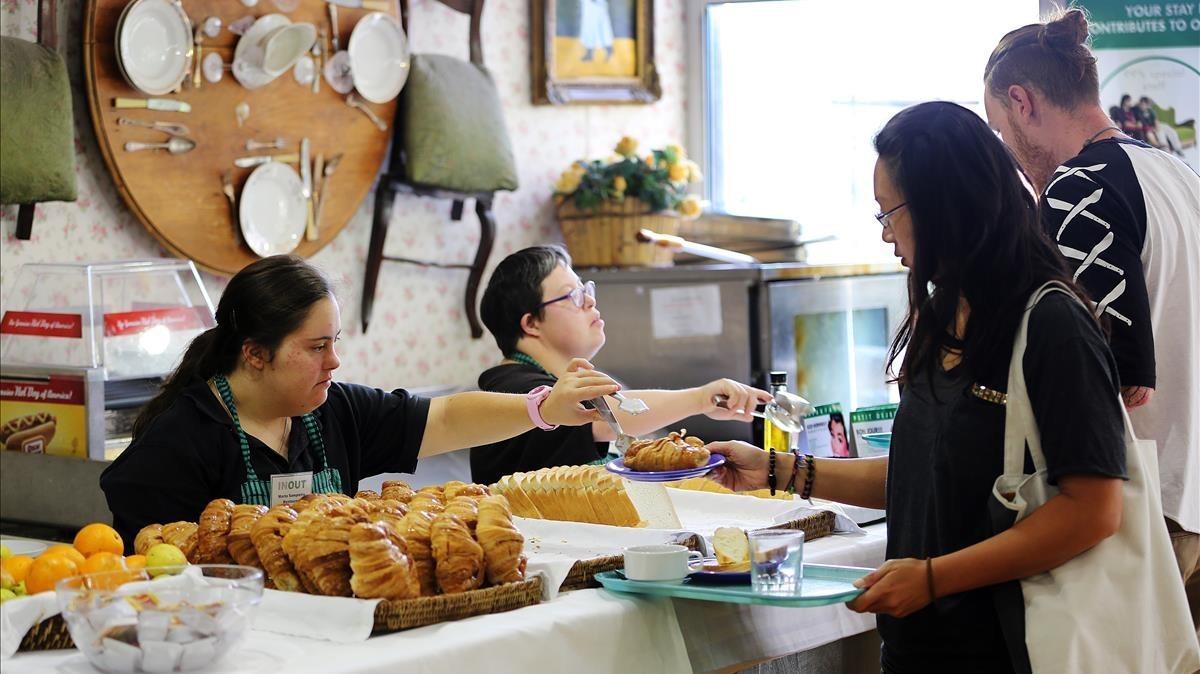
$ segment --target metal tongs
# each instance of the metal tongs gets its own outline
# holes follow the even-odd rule
[[[636,438],[625,433],[614,415],[607,402],[602,396],[588,401],[587,401],[592,407],[600,412],[602,418],[613,430],[617,435],[615,443],[619,454],[624,455]]]
[[[767,403],[763,411],[752,410],[750,414],[755,417],[768,420],[783,430],[789,432],[799,432],[803,430],[805,417],[815,409],[811,403],[801,396],[785,391],[777,391],[773,400]],[[727,408],[728,397],[722,394],[713,396],[713,403],[718,407]]]

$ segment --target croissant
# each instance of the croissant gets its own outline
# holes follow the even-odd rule
[[[232,501],[222,498],[211,501],[200,514],[196,556],[197,563],[206,564],[231,564],[235,561],[228,552],[227,541],[234,505]]]
[[[150,548],[157,544],[164,542],[162,534],[163,525],[159,524],[151,524],[142,528],[137,534],[135,538],[134,545],[135,554],[141,555],[145,555]]]
[[[491,494],[490,490],[486,486],[479,484],[467,484],[460,481],[448,481],[443,486],[443,492],[445,500],[449,501],[459,496],[469,496],[484,497]]]
[[[503,496],[496,495],[485,498],[479,502],[479,519],[476,531],[477,540],[483,551],[486,568],[486,579],[491,586],[523,580],[527,559],[522,553],[524,540],[523,536],[512,523],[509,507]]]
[[[440,514],[445,508],[445,503],[440,497],[428,492],[418,492],[408,503],[409,512],[418,511],[430,512],[436,514]]]
[[[705,465],[710,457],[710,453],[699,439],[694,437],[685,437],[678,433],[672,432],[665,438],[634,442],[624,455],[624,465],[634,471],[667,471],[693,468]]]
[[[412,510],[404,519],[404,526],[401,530],[406,540],[408,552],[412,559],[415,573],[419,584],[421,596],[431,596],[437,593],[434,558],[432,553],[431,534],[432,523],[437,515],[423,510]]]
[[[310,577],[301,569],[301,553],[303,545],[310,537],[309,529],[322,519],[326,513],[341,504],[341,500],[322,496],[321,498],[309,500],[307,508],[299,513],[295,521],[283,536],[282,545],[283,551],[296,569],[300,581],[306,592],[313,594],[320,593]]]
[[[420,585],[404,538],[389,521],[378,521],[371,523],[357,523],[351,527],[349,537],[349,556],[352,573],[350,584],[354,595],[361,598],[381,598],[391,600],[412,598],[420,595]]]
[[[460,496],[450,501],[446,504],[444,512],[459,517],[473,534],[477,525],[479,515],[477,502],[473,498],[466,496]]]
[[[167,524],[162,526],[162,538],[164,542],[178,547],[189,561],[195,561],[195,557],[198,539],[198,525],[192,522],[180,521]]]
[[[287,505],[273,507],[251,524],[250,534],[253,545],[267,576],[277,589],[294,592],[303,590],[303,586],[292,563],[283,550],[283,538],[296,520],[297,513]]]
[[[377,500],[382,497],[379,493],[373,490],[359,490],[355,495],[354,499],[373,500]]]
[[[399,533],[405,530],[403,520],[408,511],[407,506],[397,500],[381,499],[373,501],[368,501],[365,509],[371,521],[386,521],[393,525]]]
[[[409,485],[401,481],[384,481],[382,485],[382,490],[381,495],[383,499],[395,500],[407,504],[413,497],[415,493]]]
[[[443,513],[436,518],[431,527],[431,544],[434,561],[434,570],[438,586],[446,594],[463,592],[479,588],[482,584],[485,575],[482,549],[472,536],[466,524],[458,517],[449,513]]]
[[[227,539],[227,548],[229,553],[238,564],[263,569],[262,563],[251,538],[251,531],[254,523],[269,510],[266,506],[251,504],[240,504],[233,508],[230,527]]]
[[[353,596],[350,584],[351,572],[349,561],[349,533],[354,524],[367,521],[366,511],[355,502],[340,503],[326,512],[322,518],[314,520],[308,525],[306,538],[299,541],[299,555],[293,561],[302,578],[306,578],[319,594],[330,596]]]

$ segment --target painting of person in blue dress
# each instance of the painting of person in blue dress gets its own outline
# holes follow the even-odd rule
[[[548,0],[554,3],[555,38],[554,43],[554,70],[556,78],[631,77],[636,75],[636,0]]]
[[[602,49],[607,52],[606,59],[611,59],[613,55],[613,28],[608,6],[608,0],[580,0],[581,6],[580,42],[587,51],[582,58],[583,61],[590,61],[595,57],[597,50]]]

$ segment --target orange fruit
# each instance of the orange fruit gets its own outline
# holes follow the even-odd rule
[[[26,580],[27,593],[31,595],[54,589],[55,583],[61,579],[73,576],[78,574],[78,565],[68,556],[64,554],[44,554],[35,560],[29,570]]]
[[[117,555],[124,555],[124,543],[117,531],[110,526],[100,523],[91,523],[78,531],[74,540],[74,547],[87,558],[98,552],[111,552]]]
[[[17,555],[4,560],[2,564],[3,569],[13,577],[14,583],[19,583],[26,579],[30,567],[35,560],[31,557],[22,555]]]
[[[77,565],[82,565],[86,560],[86,556],[72,546],[67,544],[58,544],[52,546],[42,553],[42,556],[53,555],[66,555]]]
[[[125,561],[123,557],[110,552],[99,552],[90,556],[79,568],[79,574],[103,574],[88,580],[88,586],[95,589],[111,590],[133,578],[133,574],[127,573]]]
[[[125,562],[126,568],[135,572],[143,570],[146,565],[146,556],[136,554],[125,557]]]

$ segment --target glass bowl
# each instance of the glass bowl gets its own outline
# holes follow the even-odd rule
[[[232,565],[190,565],[154,569],[158,576],[152,578],[146,570],[105,572],[63,579],[56,585],[57,601],[75,644],[95,667],[108,672],[163,672],[186,671],[207,667],[230,652],[247,634],[255,608],[262,601],[263,571],[252,567]]]

